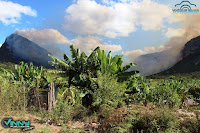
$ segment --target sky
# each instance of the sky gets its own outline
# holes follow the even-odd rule
[[[173,14],[172,9],[177,4],[181,2],[181,0],[0,0],[0,44],[3,44],[7,36],[13,33],[16,33],[23,36],[45,48],[53,53],[69,53],[69,45],[72,44],[83,51],[90,53],[90,51],[98,46],[106,51],[111,51],[115,54],[123,54],[126,61],[131,63],[137,57],[141,55],[155,52],[159,52],[168,48],[166,44],[171,38],[181,36],[185,33],[185,29],[189,26],[185,23],[188,17],[182,14]],[[190,0],[190,2],[196,4],[198,9],[200,4],[197,0]]]

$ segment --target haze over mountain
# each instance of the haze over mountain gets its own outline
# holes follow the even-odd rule
[[[181,57],[179,61],[173,66],[169,69],[163,72],[164,73],[185,73],[197,71],[200,71],[200,36],[199,36],[195,38],[194,38],[188,42],[186,43],[184,48],[181,52]]]
[[[129,69],[130,70],[139,70],[142,75],[149,75],[161,72],[166,73],[180,73],[198,71],[200,70],[200,36],[194,38],[186,43],[182,49],[177,54],[177,50],[173,48],[168,49],[161,52],[157,52],[140,56],[135,60],[136,66]],[[37,44],[29,40],[28,39],[17,34],[11,34],[11,35],[7,37],[3,45],[1,46],[0,51],[0,61],[4,62],[8,62],[19,63],[20,61],[24,61],[30,63],[31,61],[35,65],[47,67],[51,67],[51,65],[47,62],[53,59],[47,56],[49,55],[47,54],[52,54]]]
[[[180,49],[180,52],[173,48],[168,49],[161,52],[159,52],[148,54],[142,55],[137,58],[136,57],[135,63],[137,64],[136,66],[129,69],[130,70],[134,70],[132,69],[139,70],[142,75],[149,75],[161,72],[163,71],[163,73],[184,73],[198,71],[200,70],[200,36],[197,37],[192,39],[186,43],[182,49]]]
[[[52,54],[51,53],[36,44],[28,39],[16,34],[11,34],[11,35],[7,37],[3,45],[1,46],[0,51],[0,61],[5,62],[9,62],[18,63],[21,61],[27,62],[28,63],[33,62],[34,65],[42,66],[47,67],[51,67],[51,65],[47,62],[52,60],[49,56],[48,58],[48,54]]]

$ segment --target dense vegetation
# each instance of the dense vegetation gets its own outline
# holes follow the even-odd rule
[[[98,47],[92,51],[90,55],[88,55],[84,52],[81,53],[79,49],[75,49],[72,44],[70,47],[72,58],[65,54],[64,55],[64,60],[60,60],[50,55],[49,55],[53,60],[51,63],[56,69],[48,69],[41,67],[37,67],[32,64],[21,63],[20,65],[10,65],[9,69],[3,63],[1,67],[0,80],[1,84],[0,89],[0,111],[6,111],[19,110],[39,112],[44,121],[50,121],[55,124],[64,126],[61,132],[84,132],[84,130],[89,130],[89,132],[109,132],[118,133],[145,132],[200,132],[200,114],[198,106],[188,109],[188,111],[194,112],[195,116],[190,118],[187,114],[181,115],[178,111],[180,107],[187,109],[188,107],[182,105],[184,99],[189,98],[194,99],[198,104],[200,101],[200,80],[197,78],[190,79],[185,77],[185,79],[173,76],[162,77],[162,79],[155,75],[151,77],[145,77],[140,75],[138,71],[126,71],[135,64],[133,63],[123,66],[122,55],[115,55],[113,58],[110,51],[106,56],[106,52]],[[39,94],[41,89],[46,89],[51,81],[55,81],[55,85],[58,90],[57,100],[52,112],[44,111],[40,105],[30,109],[30,103],[32,92]],[[83,122],[85,123],[84,128],[73,130],[64,125],[68,124],[76,121]]]

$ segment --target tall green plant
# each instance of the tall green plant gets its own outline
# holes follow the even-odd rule
[[[122,59],[123,55],[116,55],[113,57],[111,56],[111,52],[110,50],[107,56],[104,50],[97,49],[98,59],[100,63],[99,66],[100,64],[100,72],[103,74],[107,73],[108,74],[115,75],[119,78],[118,81],[123,81],[128,80],[131,76],[132,75],[137,74],[135,73],[139,73],[138,72],[134,70],[130,71],[126,71],[130,68],[136,65],[137,64],[131,63],[130,63],[124,66],[122,66],[123,61]]]
[[[21,62],[20,65],[15,65],[15,70],[12,72],[10,72],[2,68],[5,74],[6,73],[13,81],[17,81],[20,82],[25,85],[31,87],[35,87],[39,88],[44,86],[48,84],[48,83],[52,81],[51,75],[47,74],[47,72],[42,66],[38,67],[34,66],[31,62],[29,66],[27,63]]]
[[[99,78],[97,73],[99,72],[103,75],[107,75],[107,77],[115,77],[118,83],[121,82],[128,80],[131,76],[131,75],[135,75],[138,71],[126,71],[131,67],[135,65],[134,63],[127,64],[129,65],[122,66],[123,61],[122,59],[123,55],[115,55],[113,58],[111,55],[111,51],[106,55],[105,51],[104,50],[100,50],[99,46],[93,50],[92,51],[90,55],[88,56],[83,52],[81,53],[79,49],[75,49],[72,44],[70,47],[71,55],[71,60],[65,53],[64,56],[64,60],[57,59],[57,58],[51,55],[48,55],[54,60],[50,62],[50,63],[57,68],[58,68],[65,72],[65,74],[68,78],[68,88],[66,88],[66,91],[68,91],[71,85],[72,85],[81,90],[81,94],[85,96],[83,101],[85,101],[82,103],[90,103],[92,96],[96,97],[96,93],[101,87],[99,82],[97,82],[101,76]],[[113,91],[117,91],[116,88],[111,87],[110,89],[113,89]],[[105,93],[108,93],[112,91],[108,89]],[[71,97],[69,93],[68,97]],[[108,81],[104,80],[106,81],[104,82],[110,82]],[[104,97],[103,100],[105,99]],[[104,103],[106,102],[101,102]]]
[[[126,85],[121,83],[117,82],[117,78],[115,76],[111,76],[107,74],[104,74],[98,73],[98,77],[96,81],[97,85],[98,85],[98,89],[96,89],[92,95],[93,95],[93,99],[94,101],[93,105],[98,107],[99,106],[105,104],[115,107],[120,106],[122,103],[123,105],[123,99],[122,99],[124,94]]]
[[[0,84],[1,82],[0,91],[0,110],[4,112],[14,110],[22,109],[24,107],[22,106],[24,101],[23,96],[23,89],[20,88],[20,84],[16,82],[14,83],[5,77],[4,77],[0,75]]]
[[[54,60],[50,62],[50,63],[57,68],[59,68],[65,71],[66,76],[69,77],[69,82],[68,80],[69,85],[74,84],[75,86],[79,85],[85,87],[90,85],[90,77],[92,78],[96,78],[97,76],[97,71],[99,71],[103,74],[108,73],[106,74],[115,75],[119,78],[119,81],[123,81],[128,79],[132,75],[138,72],[136,71],[125,71],[136,64],[132,63],[124,66],[122,66],[123,61],[122,60],[123,55],[115,55],[113,58],[111,55],[111,51],[110,51],[107,56],[104,50],[100,50],[99,46],[93,50],[89,56],[87,56],[84,51],[81,53],[79,49],[75,49],[72,44],[70,47],[71,55],[72,59],[70,59],[65,53],[64,56],[64,61],[60,60],[55,57],[51,55],[48,55]],[[74,79],[79,82],[77,83],[73,82],[73,78]]]
[[[52,81],[52,80],[51,76],[47,74],[46,70],[44,70],[42,66],[40,67],[35,67],[31,62],[29,66],[27,63],[21,62],[21,64],[19,65],[15,65],[15,70],[12,72],[8,72],[7,70],[3,69],[4,73],[6,73],[12,81],[19,83],[20,85],[19,87],[23,90],[24,100],[24,111],[26,106],[26,101],[28,94],[32,88],[42,88],[46,87],[48,83]]]
[[[125,96],[126,96],[126,100],[127,104],[131,103],[132,102],[144,102],[142,103],[146,104],[146,102],[150,100],[151,97],[149,96],[150,90],[151,92],[150,87],[152,87],[149,80],[146,80],[145,77],[141,76],[139,75],[141,74],[137,74],[132,76],[131,77],[128,82],[126,89]]]
[[[79,49],[76,50],[73,46],[72,44],[70,47],[71,55],[72,59],[70,59],[70,57],[68,55],[64,54],[64,61],[60,60],[55,57],[51,55],[48,55],[54,60],[50,62],[50,63],[57,68],[58,68],[62,69],[65,73],[65,74],[69,79],[68,81],[69,87],[73,84],[76,86],[81,86],[86,87],[88,86],[88,82],[89,76],[95,77],[96,73],[97,66],[98,64],[96,56],[98,47],[88,56],[83,52],[81,53]],[[73,82],[73,78],[74,79],[79,82]]]

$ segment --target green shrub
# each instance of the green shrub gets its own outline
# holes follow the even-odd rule
[[[51,75],[47,74],[47,72],[42,66],[38,67],[34,66],[33,63],[30,63],[29,65],[26,63],[24,63],[23,60],[20,64],[22,65],[15,65],[15,70],[11,72],[6,70],[6,69],[1,68],[8,77],[14,81],[18,81],[19,82],[28,88],[32,87],[43,88],[47,86],[47,84],[51,82],[52,80]]]
[[[76,104],[73,108],[72,114],[73,118],[73,119],[78,120],[84,120],[84,119],[88,114],[88,109],[83,106],[84,105],[79,104],[77,106]]]
[[[186,133],[199,133],[200,131],[200,120],[198,120],[193,118],[189,119],[191,118],[184,118],[186,119],[182,121],[180,125],[181,132]]]
[[[112,113],[113,114],[114,111],[115,113],[115,109],[113,107],[106,104],[102,104],[100,107],[99,112],[100,110],[100,116],[103,118],[109,117]]]
[[[52,111],[50,116],[53,121],[61,123],[66,123],[72,119],[72,114],[71,116],[72,109],[72,105],[69,105],[67,101],[64,101],[66,100],[62,98],[58,98],[56,104],[56,105],[53,109],[53,113]]]
[[[1,82],[0,91],[0,110],[4,110],[2,111],[9,110],[7,111],[11,110],[15,110],[22,109],[24,101],[23,103],[23,90],[21,86],[20,88],[20,84],[16,83],[14,83],[10,81],[5,78],[0,77],[0,84]]]
[[[165,108],[158,108],[154,110],[150,111],[151,110],[147,110],[142,113],[134,112],[130,112],[130,114],[128,116],[128,120],[126,123],[132,124],[131,132],[132,131],[136,132],[138,131],[155,132],[178,132],[179,125],[179,121],[175,114],[167,107],[163,107]]]
[[[157,108],[153,110],[149,110],[148,108],[141,106],[133,106],[129,111],[127,107],[124,107],[116,109],[107,105],[102,105],[100,109],[100,113],[99,120],[101,124],[99,128],[99,131],[112,133],[113,132],[121,133],[150,132],[170,132],[168,133],[175,132],[180,132],[179,127],[180,127],[180,123],[179,119],[175,116],[174,110],[169,109],[167,106],[163,108]]]
[[[92,94],[94,103],[93,104],[93,105],[98,106],[105,104],[115,107],[119,106],[123,104],[123,96],[125,92],[125,84],[124,84],[117,82],[117,78],[113,76],[111,76],[107,74],[102,74],[98,73],[98,77],[96,82],[97,82],[98,87],[95,91],[94,89],[94,93]]]
[[[200,88],[192,87],[189,89],[189,93],[196,99],[200,99]]]
[[[100,106],[99,117],[100,126],[97,128],[102,132],[122,132],[128,129],[131,125],[129,124],[130,125],[126,125],[124,124],[121,128],[120,125],[124,122],[126,114],[127,114],[127,108],[125,107],[117,108],[117,109],[113,107],[106,104],[104,104]]]
[[[3,68],[0,68],[3,73],[1,78],[5,80],[9,79],[9,84],[5,90],[7,94],[3,94],[11,97],[11,101],[13,96],[14,97],[16,98],[16,105],[22,103],[17,103],[19,99],[23,99],[24,105],[24,110],[26,110],[27,105],[31,104],[31,102],[33,98],[32,96],[34,95],[38,95],[39,93],[39,91],[35,91],[35,90],[40,89],[46,89],[48,86],[48,82],[49,84],[52,80],[51,76],[48,73],[47,75],[47,71],[41,66],[42,67],[37,67],[32,64],[31,62],[29,66],[27,63],[21,62],[21,65],[15,65],[15,70],[13,71],[9,71]],[[13,85],[12,89],[10,91],[9,88],[9,86],[11,86]],[[15,97],[19,95],[21,95],[17,98]],[[9,90],[12,94],[10,94]],[[36,107],[35,105],[34,109]],[[7,82],[6,80],[5,83]]]
[[[157,105],[162,106],[167,104],[168,105],[171,107],[179,107],[181,103],[182,97],[181,91],[182,87],[181,88],[178,82],[177,84],[175,80],[165,80],[163,81],[156,86],[151,88],[149,96],[150,101]]]
[[[133,75],[128,82],[128,84],[126,88],[125,96],[126,96],[125,100],[127,104],[134,103],[141,103],[141,102],[145,104],[146,105],[145,103],[148,99],[149,101],[149,94],[151,83],[150,85],[150,80],[147,80],[144,76],[140,77],[140,74],[135,74],[137,75]]]
[[[100,47],[98,47],[93,50],[92,51],[90,55],[86,55],[86,53],[84,52],[80,52],[80,49],[75,49],[73,45],[70,46],[71,56],[71,60],[68,55],[64,54],[64,61],[57,58],[51,55],[48,56],[54,60],[49,62],[57,68],[62,70],[65,74],[65,76],[69,78],[68,81],[69,88],[71,85],[83,87],[88,87],[89,90],[90,82],[89,77],[95,78],[97,77],[97,73],[98,71],[102,73],[103,74],[108,73],[112,75],[116,75],[119,79],[120,81],[124,81],[128,79],[133,74],[137,73],[135,70],[131,71],[125,71],[136,64],[130,63],[124,66],[122,66],[123,61],[122,59],[123,55],[115,55],[113,58],[111,55],[111,51],[109,51],[107,55],[105,51],[104,50],[100,50]]]

